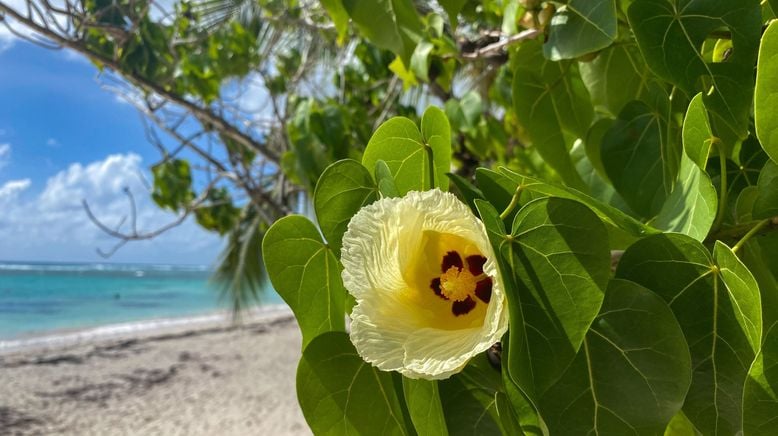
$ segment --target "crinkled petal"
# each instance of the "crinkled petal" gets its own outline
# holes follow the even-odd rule
[[[342,276],[346,288],[355,298],[357,303],[351,314],[351,339],[360,355],[380,369],[397,371],[412,378],[443,379],[461,370],[470,358],[483,351],[499,340],[507,329],[508,321],[504,292],[484,226],[453,194],[433,190],[422,192],[410,192],[405,197],[382,199],[360,210],[350,222],[344,238],[341,258],[344,268]],[[414,289],[402,275],[416,258],[414,253],[425,230],[453,235],[467,241],[487,258],[482,271],[492,278],[492,294],[483,319],[458,329],[436,328],[431,310],[408,297],[408,293],[424,292],[424,289]],[[447,303],[428,290],[438,304]],[[432,263],[431,268],[438,272],[441,265]]]

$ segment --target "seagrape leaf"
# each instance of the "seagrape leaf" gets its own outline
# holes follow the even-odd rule
[[[778,164],[778,114],[775,109],[778,105],[778,56],[778,21],[772,21],[763,35],[758,58],[756,81],[756,87],[754,97],[754,118],[757,136],[766,152],[774,162]]]
[[[506,287],[510,309],[511,353],[507,363],[510,372],[519,386],[532,398],[533,394],[540,395],[558,379],[575,356],[592,321],[598,313],[610,272],[610,256],[607,231],[603,223],[589,208],[573,200],[552,197],[532,201],[523,207],[516,216],[510,235],[503,234],[492,217],[482,217],[497,255],[501,257],[501,271],[507,282]],[[488,210],[478,207],[482,214],[490,214]],[[526,378],[527,371],[532,372],[531,380]],[[526,368],[527,360],[531,368]]]
[[[744,434],[748,436],[771,436],[775,434],[775,422],[778,415],[778,322],[769,329],[765,337],[764,342],[749,371],[744,390],[743,403],[744,409],[743,426]]]
[[[317,183],[313,199],[314,207],[319,225],[331,251],[339,258],[343,235],[345,232],[349,221],[362,207],[371,203],[377,199],[377,189],[370,174],[359,162],[347,159],[336,162],[331,165],[325,170]]]
[[[572,364],[559,381],[544,394],[540,401],[541,412],[549,427],[550,434],[651,435],[661,434],[682,405],[691,380],[691,365],[688,347],[678,323],[665,302],[653,292],[633,282],[618,279],[610,282],[601,309]]]
[[[525,127],[534,146],[543,158],[560,176],[567,185],[582,190],[586,189],[571,160],[563,132],[565,130],[579,137],[584,137],[593,117],[593,109],[587,92],[574,65],[570,62],[550,62],[543,58],[539,42],[528,41],[523,43],[516,57],[522,61],[515,70],[512,91],[514,109],[519,122]]]
[[[565,59],[573,59],[609,46],[617,38],[617,21],[615,0],[570,0],[566,5],[561,5],[549,23],[548,38],[543,48],[545,57],[554,61]]]
[[[434,380],[414,379],[403,377],[402,381],[404,396],[412,422],[418,434],[422,435],[437,436],[437,435],[444,436],[448,435],[445,419],[439,393],[438,382]]]
[[[753,74],[761,28],[761,17],[759,0],[642,0],[633,2],[628,9],[628,17],[639,46],[647,64],[657,75],[674,84],[690,95],[703,91],[705,104],[713,115],[712,123],[715,135],[723,139],[729,153],[735,143],[747,136],[749,114],[754,85]],[[701,46],[711,33],[724,28],[731,33],[733,50],[726,62],[706,62]]]
[[[617,191],[632,210],[646,218],[652,217],[658,213],[670,190],[664,181],[664,170],[667,154],[663,151],[669,148],[669,140],[666,136],[666,121],[647,105],[641,101],[633,101],[626,105],[612,127],[604,136],[601,147],[601,159],[608,177]]]
[[[400,401],[394,388],[391,374],[377,370],[363,360],[357,353],[349,339],[347,334],[340,332],[329,332],[318,336],[305,348],[297,370],[297,395],[304,417],[315,435],[377,434],[405,435],[410,433],[405,429]]]
[[[742,420],[742,394],[744,382],[761,340],[761,306],[758,286],[753,277],[729,247],[717,240],[712,256],[700,242],[682,234],[661,234],[643,238],[628,248],[619,262],[616,277],[631,280],[657,293],[668,303],[680,325],[690,349],[693,369],[692,382],[682,410],[698,431],[705,435],[731,435],[740,431]]]
[[[778,216],[778,164],[770,160],[764,167],[758,179],[758,193],[754,203],[753,216],[756,220]]]
[[[342,267],[334,253],[322,240],[318,230],[311,221],[301,215],[290,215],[277,221],[268,229],[261,246],[266,269],[273,287],[293,311],[302,332],[302,343],[303,349],[317,336],[325,332],[345,330],[345,307],[346,293],[341,280]]]
[[[330,17],[337,31],[339,43],[342,43],[348,32],[348,28],[349,16],[343,5],[342,0],[321,0],[322,5]]]
[[[691,101],[684,119],[682,134],[683,140],[683,147],[686,155],[699,167],[704,170],[711,151],[712,141],[713,136],[705,106],[702,97],[702,93],[698,93]]]
[[[450,127],[444,113],[439,108],[431,107],[423,114],[421,131],[409,118],[395,117],[382,124],[375,132],[368,143],[361,163],[373,174],[378,160],[383,160],[390,169],[400,195],[404,195],[411,190],[423,191],[436,187],[446,190],[449,182],[445,175],[450,169],[451,150],[450,137]]]
[[[686,234],[699,241],[704,241],[715,219],[718,201],[717,192],[706,172],[695,164],[689,157],[684,154],[681,158],[681,165],[679,173],[679,178],[674,187],[672,192],[665,202],[652,224],[655,228],[666,231]]]
[[[579,63],[581,77],[591,96],[592,101],[597,109],[603,109],[615,117],[629,101],[639,99],[646,86],[645,82],[647,73],[642,57],[634,45],[618,44],[604,50],[592,61]]]
[[[378,190],[382,196],[392,198],[400,196],[393,176],[387,164],[382,160],[378,160],[376,164],[375,172],[374,172]]]
[[[450,378],[439,382],[440,399],[445,413],[446,425],[451,436],[480,435],[488,436],[501,434],[501,424],[497,407],[496,396],[500,393],[502,388],[499,370],[492,368],[484,352],[472,359],[461,373],[457,374]]]
[[[446,12],[452,25],[456,28],[457,22],[457,16],[467,2],[467,0],[438,0],[438,2],[443,8]]]

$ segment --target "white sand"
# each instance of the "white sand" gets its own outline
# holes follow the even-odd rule
[[[32,348],[10,351],[6,346],[0,355],[0,434],[135,435],[310,435],[296,400],[295,373],[300,354],[301,335],[289,311],[276,311],[247,319],[239,326],[232,325],[227,317],[213,317],[193,323],[163,323],[154,330],[135,331],[119,329],[108,335],[78,333],[64,336],[71,338],[33,342]]]

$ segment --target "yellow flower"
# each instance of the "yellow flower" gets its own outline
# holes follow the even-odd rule
[[[344,267],[342,275],[346,289],[354,296],[356,303],[351,315],[350,337],[361,357],[382,370],[397,371],[411,378],[442,379],[460,371],[471,357],[487,349],[501,338],[508,326],[508,313],[502,284],[484,226],[455,195],[437,190],[410,193],[401,198],[384,198],[362,209],[353,217],[344,236],[341,260]]]

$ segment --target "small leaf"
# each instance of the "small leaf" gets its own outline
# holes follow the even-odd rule
[[[314,207],[320,228],[327,241],[331,251],[339,257],[343,235],[351,218],[363,207],[371,203],[377,199],[376,187],[370,174],[359,162],[348,159],[336,162],[325,169],[317,183],[313,198]]]
[[[551,20],[549,25],[548,38],[543,48],[546,58],[555,61],[566,59],[573,59],[607,47],[613,43],[617,36],[617,21],[615,0],[571,0],[566,4],[561,6]]]
[[[405,400],[414,426],[418,434],[422,435],[437,436],[437,435],[444,436],[448,435],[446,424],[438,388],[438,382],[433,380],[415,379],[410,379],[403,376],[402,381]]]
[[[541,412],[549,426],[550,434],[601,434],[605,435],[648,434],[661,434],[675,414],[680,410],[690,383],[691,365],[688,347],[677,321],[663,300],[648,289],[627,280],[612,280],[609,285],[601,310],[587,334],[582,348],[565,374],[541,399]]]
[[[408,65],[416,43],[408,36],[418,34],[421,29],[421,23],[414,7],[409,0],[342,0],[343,6],[358,28],[361,34],[378,47],[392,51],[402,59],[404,64]]]
[[[769,329],[765,337],[764,342],[749,371],[745,384],[743,396],[744,415],[743,419],[744,434],[750,436],[771,436],[775,434],[775,424],[778,408],[778,322]]]
[[[337,258],[330,248],[324,244],[316,227],[307,218],[297,215],[291,215],[276,221],[266,233],[262,245],[262,251],[268,275],[274,288],[290,307],[295,315],[302,332],[303,339],[302,344],[303,348],[317,336],[325,332],[345,330],[345,308],[346,292],[340,279],[342,268]]]
[[[778,105],[778,58],[776,54],[778,50],[778,21],[773,20],[762,36],[758,59],[754,100],[754,118],[757,136],[763,147],[774,163],[778,163],[778,114],[775,110]]]
[[[467,2],[467,0],[438,0],[438,2],[443,8],[446,12],[453,27],[457,27],[457,16]]]
[[[778,216],[778,164],[770,160],[763,168],[758,180],[758,194],[754,203],[753,216],[756,220]]]
[[[425,82],[429,82],[429,74],[428,74],[430,63],[430,54],[434,47],[432,43],[428,41],[421,41],[416,47],[410,59],[410,69],[416,76],[418,78]]]
[[[500,372],[491,367],[485,354],[481,353],[470,361],[462,372],[446,380],[440,380],[439,385],[441,402],[445,413],[446,425],[451,436],[480,435],[488,436],[501,434],[500,427],[500,420],[496,402],[496,396],[501,390]]]
[[[375,173],[374,172],[376,178],[379,192],[385,197],[399,197],[400,195],[390,169],[383,160],[378,160],[376,164]]]
[[[297,396],[304,416],[313,433],[319,435],[371,434],[406,435],[400,402],[393,385],[392,377],[390,373],[380,371],[372,367],[359,356],[345,333],[331,332],[318,336],[305,348],[297,370]]]
[[[702,93],[699,93],[691,100],[684,120],[682,136],[683,138],[683,146],[685,153],[700,169],[704,170],[711,151],[712,139],[712,133],[707,113],[702,97]]]
[[[752,275],[731,250],[721,242],[716,242],[713,257],[700,242],[682,234],[661,234],[643,238],[628,248],[619,262],[615,277],[628,279],[655,291],[668,303],[678,321],[690,347],[693,368],[692,383],[683,408],[685,415],[703,435],[731,435],[741,431],[742,415],[742,388],[749,366],[759,347],[761,336],[761,307],[758,287]]]
[[[686,234],[699,241],[703,241],[708,234],[716,216],[718,200],[717,192],[706,172],[695,164],[685,153],[681,158],[681,165],[679,173],[679,178],[674,187],[672,192],[665,202],[652,224],[655,228],[666,231]]]
[[[321,0],[322,5],[329,15],[337,31],[339,43],[343,43],[348,32],[348,28],[349,16],[341,0]]]
[[[592,102],[597,109],[604,109],[611,115],[616,116],[629,101],[639,99],[645,90],[646,86],[645,82],[647,73],[642,57],[634,45],[622,44],[616,44],[604,50],[592,61],[579,63],[581,77],[591,96]]]
[[[480,189],[475,186],[467,180],[457,174],[451,173],[447,173],[447,175],[456,188],[460,195],[466,202],[474,212],[476,212],[475,201],[477,199],[485,199]]]
[[[450,171],[450,128],[443,112],[436,108],[427,110],[422,120],[424,135],[410,119],[402,117],[395,117],[382,124],[375,132],[368,143],[361,163],[370,171],[374,173],[378,160],[384,160],[394,178],[399,195],[403,195],[412,190],[421,191],[437,187],[446,190],[449,182],[444,173]]]

